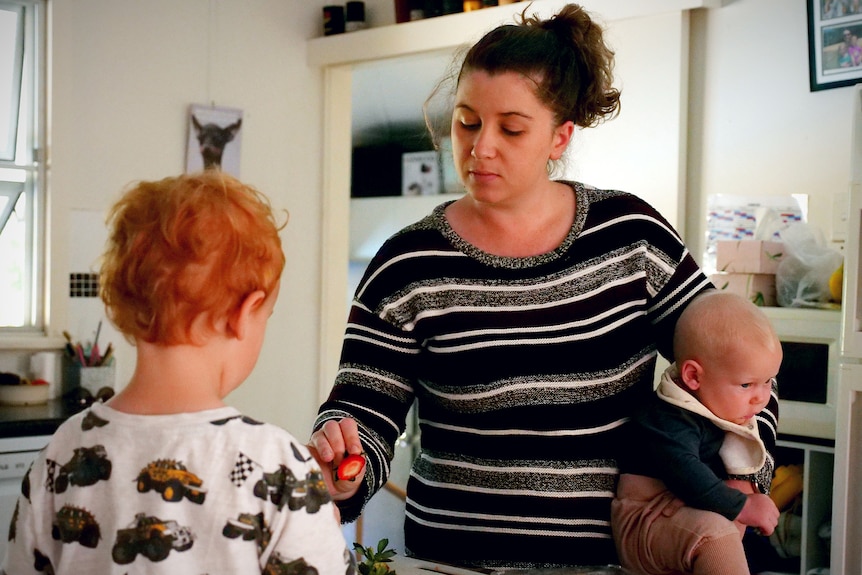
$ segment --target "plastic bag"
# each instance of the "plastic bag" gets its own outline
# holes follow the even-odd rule
[[[843,256],[837,251],[828,247],[820,231],[806,223],[794,223],[778,233],[785,245],[786,253],[776,272],[776,300],[781,307],[817,307],[817,304],[829,302],[832,298],[828,279],[843,264]]]

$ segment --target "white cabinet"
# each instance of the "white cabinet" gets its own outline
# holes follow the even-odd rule
[[[800,558],[800,575],[805,575],[812,569],[830,567],[830,541],[828,537],[833,501],[832,491],[833,481],[834,449],[825,441],[814,441],[809,443],[802,439],[790,440],[778,439],[777,464],[785,464],[789,462],[802,464],[804,480],[802,496]],[[832,570],[832,575],[838,573]]]
[[[49,442],[51,436],[26,436],[28,437],[6,438],[0,439],[0,563],[5,556],[8,543],[8,534],[12,517],[20,494],[22,481],[32,462],[37,456],[39,451]]]
[[[836,419],[835,468],[834,502],[833,507],[832,575],[857,575],[862,573],[862,491],[860,487],[862,483],[862,364],[843,364],[841,368],[839,383]]]

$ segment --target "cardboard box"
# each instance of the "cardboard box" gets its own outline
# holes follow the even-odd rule
[[[779,265],[785,254],[783,242],[754,240],[718,240],[716,244],[716,267],[718,271],[729,273],[764,274],[775,274]]]
[[[716,288],[741,295],[759,306],[776,306],[776,274],[721,273],[711,275],[710,279]]]

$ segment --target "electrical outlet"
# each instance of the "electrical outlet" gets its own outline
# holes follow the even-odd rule
[[[849,210],[849,196],[848,192],[838,192],[833,194],[831,235],[830,238],[832,242],[845,242],[847,235],[848,218]]]

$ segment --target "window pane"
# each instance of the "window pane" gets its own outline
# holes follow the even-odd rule
[[[21,193],[0,237],[0,294],[0,327],[16,327],[30,324],[30,307],[29,303],[30,285],[27,261],[28,250],[26,217],[27,211],[27,196]]]
[[[15,157],[15,145],[17,137],[18,120],[24,48],[23,27],[23,7],[0,5],[0,160],[14,161]]]

